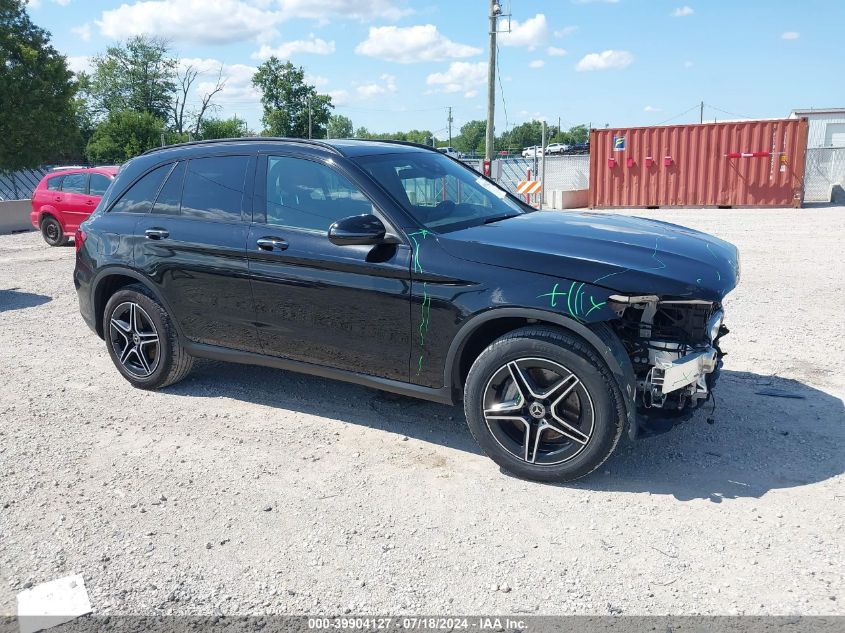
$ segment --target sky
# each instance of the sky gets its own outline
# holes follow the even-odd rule
[[[845,83],[841,79],[841,26],[845,21],[844,0],[502,0],[503,11],[513,16],[500,22],[496,133],[529,120],[544,119],[553,125],[632,126],[699,121],[699,103],[704,100],[706,120],[785,117],[795,108],[845,106]],[[261,105],[250,80],[256,66],[273,54],[305,68],[308,81],[333,98],[336,112],[375,132],[428,128],[440,139],[448,138],[447,110],[452,108],[454,134],[469,120],[486,118],[488,0],[28,0],[32,20],[52,33],[55,48],[68,56],[72,69],[85,69],[91,56],[120,40],[141,33],[166,37],[182,64],[192,64],[203,72],[191,101],[196,104],[213,83],[221,64],[228,83],[218,99],[220,116],[238,115],[260,131]]]

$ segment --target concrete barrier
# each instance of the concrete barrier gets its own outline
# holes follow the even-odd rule
[[[7,234],[21,231],[34,230],[30,222],[30,216],[31,204],[29,200],[21,200],[17,201],[0,201],[0,234]]]
[[[566,209],[583,208],[588,206],[588,189],[580,189],[578,190],[551,190],[546,193],[546,206],[555,209]]]

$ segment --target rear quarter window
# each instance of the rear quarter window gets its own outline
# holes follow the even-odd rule
[[[145,175],[128,189],[110,209],[111,213],[138,213],[142,214],[149,213],[165,178],[172,168],[172,162],[156,168]]]

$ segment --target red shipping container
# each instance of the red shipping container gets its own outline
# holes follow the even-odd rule
[[[619,207],[695,206],[756,207],[802,206],[808,124],[806,118],[707,124],[592,130],[590,137],[590,178],[589,205],[600,208]],[[629,165],[624,169],[608,169],[609,165]]]

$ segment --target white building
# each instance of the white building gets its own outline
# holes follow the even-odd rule
[[[791,112],[789,118],[793,119],[804,117],[808,119],[809,128],[808,133],[808,148],[833,147],[845,147],[845,108],[811,108],[809,109],[796,109]]]

